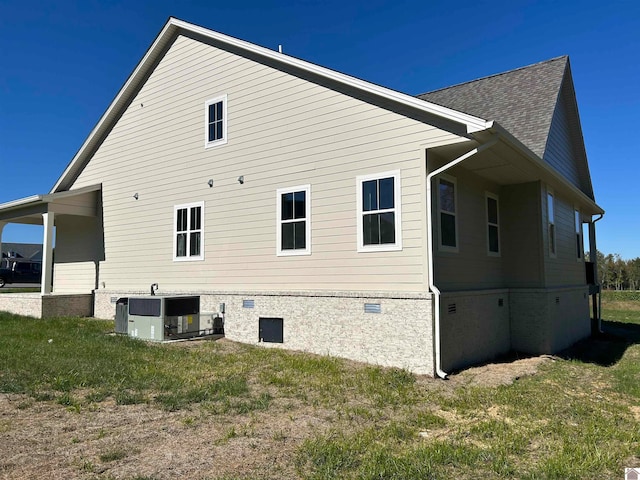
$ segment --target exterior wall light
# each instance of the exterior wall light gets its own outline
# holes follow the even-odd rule
[[[139,196],[137,192],[133,195],[133,198],[136,200],[138,200]]]
[[[239,176],[238,178],[238,182],[241,184],[244,184],[244,176]]]

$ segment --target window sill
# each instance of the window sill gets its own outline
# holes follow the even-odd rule
[[[173,260],[175,262],[185,262],[202,261],[204,260],[204,256],[195,256],[191,257],[174,257]]]
[[[278,257],[295,256],[300,256],[311,255],[311,253],[310,249],[301,249],[297,250],[287,250],[277,251],[276,254]]]
[[[205,145],[205,149],[213,148],[219,146],[227,144],[227,139],[225,138],[222,139],[210,142],[206,142]]]
[[[359,253],[376,252],[399,251],[403,250],[402,245],[398,244],[384,244],[382,245],[359,245],[357,250]]]

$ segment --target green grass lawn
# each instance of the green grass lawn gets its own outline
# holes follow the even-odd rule
[[[306,432],[297,442],[291,459],[299,479],[437,479],[441,478],[536,479],[624,478],[624,466],[640,466],[640,345],[624,338],[614,337],[598,341],[597,348],[616,350],[615,361],[601,362],[575,354],[543,363],[536,375],[523,377],[508,386],[472,386],[458,380],[444,381],[415,376],[403,370],[378,368],[331,358],[223,342],[200,342],[196,344],[150,344],[125,337],[109,335],[114,323],[87,319],[36,320],[0,313],[0,392],[24,395],[23,408],[33,408],[41,402],[57,403],[80,415],[107,401],[121,405],[142,404],[169,412],[194,411],[202,418],[219,417],[231,421],[251,415],[255,422],[266,422],[269,415],[294,415],[298,408],[330,413],[323,428]],[[604,311],[606,320],[639,324],[638,311],[624,312],[609,304]],[[234,479],[275,478],[258,471]],[[229,428],[228,438],[238,436],[239,429]],[[276,431],[272,440],[280,440]]]
[[[630,291],[604,291],[602,294],[602,318],[606,320],[624,323],[640,324],[640,292]]]
[[[14,288],[8,287],[4,286],[6,287],[0,288],[0,294],[11,293],[33,293],[40,292],[40,288],[34,287]]]

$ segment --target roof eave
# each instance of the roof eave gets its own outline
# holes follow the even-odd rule
[[[454,122],[467,125],[468,133],[486,129],[486,120],[446,107],[431,103],[403,93],[362,80],[358,78],[305,61],[255,44],[213,31],[204,27],[199,26],[171,17],[168,23],[180,28],[259,55],[272,60],[308,71],[323,77],[358,88],[364,91],[390,99],[402,104],[422,110],[428,113],[443,117]]]
[[[71,191],[66,191],[54,193],[34,195],[27,197],[0,204],[0,212],[18,209],[39,204],[47,204],[63,198],[81,195],[89,192],[101,190],[101,185],[97,184],[88,186]]]
[[[499,135],[501,139],[519,151],[548,175],[572,192],[573,195],[579,198],[582,203],[590,206],[595,214],[603,214],[606,212],[596,202],[581,190],[571,183],[551,166],[537,155],[497,122],[493,121],[488,130]]]
[[[420,99],[299,59],[177,19],[171,16],[165,25],[125,83],[57,181],[49,193],[54,193],[69,188],[83,167],[82,163],[99,141],[100,137],[107,132],[126,106],[132,93],[136,91],[165,47],[183,31],[199,35],[283,64],[310,72],[320,77],[345,84],[363,91],[424,112],[465,126],[468,134],[488,129],[490,123],[483,119]]]
[[[28,205],[40,203],[42,202],[45,195],[33,195],[31,196],[15,200],[0,204],[0,211],[4,211],[11,210],[24,207]]]
[[[49,193],[55,193],[61,189],[68,188],[68,185],[62,185],[74,171],[75,168],[81,160],[91,148],[94,140],[100,134],[111,127],[110,121],[119,116],[118,114],[123,107],[122,103],[137,86],[138,82],[145,74],[147,69],[156,59],[158,54],[162,51],[162,47],[177,33],[178,27],[172,22],[173,18],[170,18],[129,77],[96,125],[89,134],[80,148],[68,165]]]

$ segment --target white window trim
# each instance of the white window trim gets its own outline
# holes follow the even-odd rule
[[[456,178],[446,174],[437,175],[436,182],[436,193],[438,235],[438,249],[441,251],[446,252],[459,253],[459,236],[458,213],[459,207],[457,198],[458,194],[457,180]],[[441,209],[440,188],[440,180],[442,179],[454,184],[454,203],[456,211],[452,213],[447,211],[443,212],[454,216],[455,224],[455,238],[456,246],[454,247],[442,244],[442,236],[441,213],[444,211]],[[430,225],[429,228],[433,228]]]
[[[173,233],[173,260],[178,262],[193,261],[200,261],[204,260],[204,255],[205,245],[204,241],[205,237],[205,208],[204,201],[177,205],[174,206],[173,225],[172,229]],[[190,218],[190,208],[194,207],[201,207],[201,212],[200,245],[201,243],[200,255],[196,256],[190,256],[178,257],[176,253],[177,247],[177,218],[178,210],[183,209],[187,209],[188,213],[188,218]],[[187,229],[187,240],[186,251],[190,252],[190,236],[191,230]]]
[[[557,241],[557,222],[555,221],[556,215],[556,206],[557,200],[554,192],[552,188],[547,186],[546,208],[547,210],[547,233],[548,251],[551,258],[557,258],[557,252],[558,248]],[[550,209],[549,202],[549,196],[553,198],[551,207]],[[551,227],[553,224],[553,242],[551,241],[552,239]],[[552,243],[556,247],[552,251]],[[551,220],[551,216],[553,216],[553,223]]]
[[[227,142],[227,126],[228,122],[227,113],[228,96],[226,94],[220,95],[210,99],[205,102],[205,119],[204,123],[205,133],[205,149],[226,144]],[[208,115],[209,105],[222,101],[223,107],[223,138],[212,141],[208,141],[209,119],[209,113]]]
[[[499,208],[500,204],[499,200],[499,196],[490,192],[485,192],[485,204],[486,226],[487,256],[500,257],[501,255],[501,246],[500,223],[500,217]],[[490,246],[489,227],[494,225],[497,229],[498,237],[498,251],[494,252],[490,250]],[[488,199],[490,198],[496,201],[497,215],[497,223],[491,223],[489,220]]]
[[[311,189],[310,184],[304,185],[277,189],[276,196],[277,221],[276,224],[276,256],[290,256],[311,255]],[[282,249],[282,208],[281,195],[289,193],[300,192],[305,191],[305,241],[306,245],[304,249]]]
[[[581,249],[579,249],[577,243],[578,237],[575,238],[576,242],[576,258],[577,262],[584,262],[584,243],[583,232],[582,215],[578,206],[574,206],[574,223],[575,235],[579,236],[579,238]],[[580,223],[576,225],[576,214],[579,218]]]
[[[396,251],[402,250],[402,233],[401,210],[401,179],[400,170],[394,170],[385,172],[356,176],[357,223],[357,252],[373,252]],[[395,226],[395,243],[391,244],[371,245],[364,245],[363,222],[363,211],[362,184],[366,181],[383,179],[391,177],[394,179],[394,209],[389,209],[377,210],[377,213],[394,212]]]

